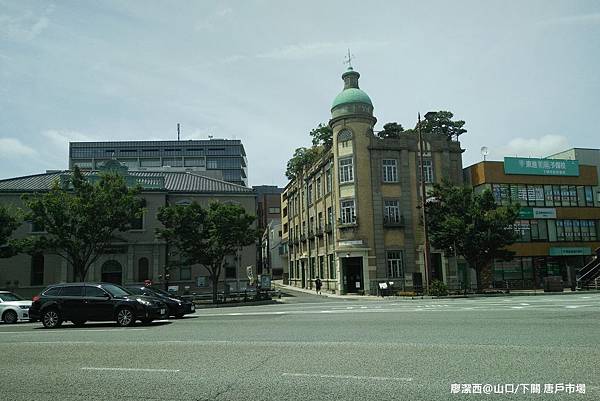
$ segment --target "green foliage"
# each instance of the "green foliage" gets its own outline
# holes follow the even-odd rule
[[[25,218],[41,230],[46,231],[45,235],[30,236],[18,241],[20,250],[29,253],[41,252],[59,255],[73,266],[76,278],[84,282],[89,268],[112,242],[119,239],[116,234],[130,230],[132,221],[143,213],[143,199],[139,198],[140,188],[128,188],[123,177],[115,173],[104,173],[96,183],[89,182],[77,167],[67,181],[55,182],[49,192],[22,196],[28,210]]]
[[[212,202],[207,208],[203,208],[194,201],[191,205],[172,205],[161,207],[158,213],[158,218],[164,227],[156,230],[159,237],[165,240],[183,264],[201,264],[206,268],[213,285],[213,302],[217,303],[217,287],[226,256],[235,254],[241,247],[253,244],[257,237],[257,230],[253,228],[254,216],[248,215],[242,206]]]
[[[489,189],[477,194],[470,188],[454,186],[446,180],[440,184],[434,184],[433,189],[430,193],[426,207],[427,221],[431,242],[434,247],[444,250],[448,255],[456,254],[462,256],[477,273],[478,288],[482,290],[482,280],[487,286],[491,281],[491,262],[495,259],[510,260],[514,253],[504,248],[515,242],[517,235],[513,228],[514,223],[518,216],[519,205],[497,205]]]
[[[444,296],[448,295],[448,289],[445,283],[439,280],[433,280],[430,286],[429,287],[429,295],[434,296]]]
[[[377,137],[384,139],[390,138],[397,139],[401,136],[404,131],[404,129],[401,124],[399,124],[396,122],[391,122],[383,125],[383,130],[377,133]]]
[[[422,133],[429,133],[443,135],[445,135],[450,141],[455,135],[457,139],[462,134],[467,132],[467,130],[463,128],[465,121],[460,120],[456,121],[452,121],[453,113],[449,111],[441,111],[433,112],[433,111],[425,114],[424,118],[421,122],[421,129]]]
[[[310,131],[310,135],[312,138],[312,142],[313,146],[317,147],[318,146],[322,146],[326,150],[330,149],[333,144],[333,132],[331,128],[326,124],[320,123],[317,127]]]
[[[293,157],[289,160],[287,164],[286,175],[289,180],[293,180],[302,175],[304,169],[309,167],[318,160],[322,153],[322,147],[314,147],[308,148],[302,147],[295,150]]]
[[[9,239],[14,231],[17,229],[21,222],[21,215],[20,210],[13,209],[0,205],[0,258],[12,257],[17,251]]]

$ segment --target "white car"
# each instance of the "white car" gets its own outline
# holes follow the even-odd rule
[[[25,300],[16,294],[6,291],[0,291],[0,319],[6,323],[15,323],[20,320],[29,321],[29,309],[32,303],[32,301]]]

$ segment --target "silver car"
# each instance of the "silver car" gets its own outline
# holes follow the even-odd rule
[[[20,320],[29,321],[29,309],[32,303],[32,301],[25,300],[19,296],[11,292],[5,291],[0,291],[0,319],[6,323],[15,323]]]

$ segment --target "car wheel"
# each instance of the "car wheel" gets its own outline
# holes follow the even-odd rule
[[[79,327],[84,325],[86,322],[86,320],[73,320],[72,322],[74,325]]]
[[[128,308],[123,308],[119,310],[118,309],[116,320],[118,325],[122,327],[134,326],[135,322],[135,318],[134,314],[132,310]]]
[[[49,309],[51,310],[44,311],[42,315],[42,324],[47,328],[55,328],[59,327],[62,323],[62,319],[58,311],[54,309]]]
[[[8,324],[13,324],[17,322],[18,318],[18,316],[16,312],[12,310],[8,310],[4,313],[3,317],[3,321]]]

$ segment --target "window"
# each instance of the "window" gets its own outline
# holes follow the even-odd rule
[[[93,286],[86,286],[85,289],[85,296],[88,297],[94,297],[101,298],[99,297],[105,298],[107,294],[105,291],[100,288]]]
[[[144,228],[144,214],[142,211],[139,216],[135,217],[131,220],[131,226],[130,230],[143,230]]]
[[[592,241],[597,241],[598,239],[598,222],[594,220],[589,220],[588,223],[590,235],[589,240]]]
[[[324,256],[319,256],[319,276],[321,279],[324,278]]]
[[[318,177],[316,181],[316,199],[320,199],[322,194],[321,183],[321,177]]]
[[[329,168],[326,172],[326,193],[330,193],[332,189],[332,178],[331,171]]]
[[[189,266],[181,266],[180,269],[180,280],[191,280],[191,266],[187,265]]]
[[[397,161],[394,159],[384,159],[383,161],[382,159],[383,175],[383,181],[386,182],[397,182]]]
[[[352,158],[344,158],[346,159],[341,159],[339,160],[340,172],[340,183],[353,182],[353,162]]]
[[[585,198],[586,206],[594,206],[593,193],[592,187],[586,186],[585,189]]]
[[[269,207],[268,212],[270,214],[279,214],[280,212],[280,207]]]
[[[233,266],[226,266],[225,271],[225,278],[228,279],[236,279],[236,268]]]
[[[148,258],[143,257],[138,260],[138,281],[142,281],[146,280],[150,278],[149,271],[149,262]]]
[[[308,202],[308,206],[312,205],[313,201],[313,187],[312,183],[308,185],[308,199],[307,204]]]
[[[356,222],[355,207],[354,200],[345,200],[341,202],[341,224],[352,224]]]
[[[384,223],[398,223],[401,221],[399,204],[399,200],[385,200],[384,203]]]
[[[334,261],[334,256],[335,255],[332,254],[328,255],[329,273],[329,278],[332,279],[336,279],[336,271]]]
[[[333,211],[332,207],[328,207],[327,210],[327,224],[332,224],[333,218]]]
[[[546,220],[530,220],[531,234],[531,241],[548,241],[548,228]]]
[[[515,231],[517,232],[518,236],[518,237],[517,241],[522,242],[530,242],[531,240],[531,230],[530,221],[528,220],[517,220],[514,225]]]
[[[545,201],[546,206],[554,206],[554,200],[552,186],[550,185],[544,185]]]
[[[54,287],[49,289],[43,293],[46,296],[58,296],[60,291],[61,287]]]
[[[69,296],[78,297],[83,296],[83,286],[65,286],[67,287],[63,287],[61,291],[60,296]]]
[[[388,251],[387,254],[388,278],[403,278],[403,251]]]
[[[207,169],[217,169],[217,161],[215,160],[207,160]]]
[[[433,167],[432,160],[427,158],[423,158],[422,163],[423,161],[423,171],[426,183],[433,183],[434,179],[433,172]],[[420,162],[419,165],[419,177],[421,172],[420,167]]]
[[[42,253],[37,253],[32,256],[31,263],[31,283],[30,285],[34,286],[39,285],[43,285],[44,279],[44,257]]]

